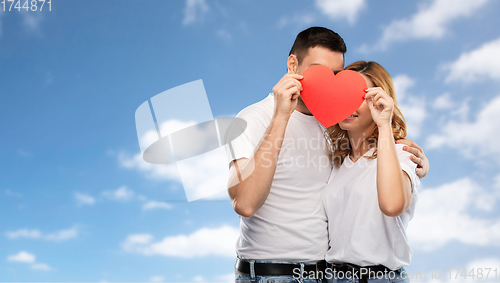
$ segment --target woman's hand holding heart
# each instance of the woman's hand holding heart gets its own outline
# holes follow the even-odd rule
[[[371,112],[373,120],[379,128],[382,127],[391,127],[394,104],[393,100],[381,87],[376,87],[372,88],[368,88],[365,96],[365,100]]]

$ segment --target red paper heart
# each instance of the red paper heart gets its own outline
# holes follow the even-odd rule
[[[344,70],[335,75],[328,67],[321,65],[313,65],[305,70],[302,74],[303,78],[301,82],[303,89],[301,93],[302,98],[307,107],[320,123],[327,128],[334,125],[348,117],[360,107],[363,102],[366,93],[367,85],[364,79],[358,72],[350,70]]]

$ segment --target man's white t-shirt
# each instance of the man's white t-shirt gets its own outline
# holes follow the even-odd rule
[[[327,220],[321,198],[323,190],[328,180],[332,168],[328,153],[326,140],[319,123],[315,117],[294,111],[291,116],[287,126],[274,177],[269,195],[264,204],[256,212],[253,216],[246,218],[241,216],[240,227],[240,235],[236,245],[236,250],[238,257],[250,260],[260,260],[313,263],[323,259],[328,247]],[[271,93],[268,97],[242,110],[236,117],[243,119],[247,122],[245,131],[238,137],[226,146],[229,162],[242,158],[250,159],[262,139],[264,134],[272,119],[274,108],[274,97]]]
[[[377,183],[377,159],[369,159],[361,157],[354,163],[348,156],[338,170],[333,170],[332,175],[324,191],[323,200],[328,219],[329,239],[330,246],[325,258],[328,262],[350,263],[362,266],[377,265],[381,264],[393,270],[409,265],[412,253],[405,231],[409,221],[413,216],[420,181],[415,172],[416,164],[410,160],[410,154],[402,149],[404,145],[396,144],[397,155],[402,169],[410,178],[412,191],[412,201],[410,206],[402,215],[395,217],[388,217],[381,212],[378,204]],[[375,148],[371,148],[364,156],[371,156]]]

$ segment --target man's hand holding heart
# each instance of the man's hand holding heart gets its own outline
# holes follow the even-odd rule
[[[273,87],[273,91],[275,102],[275,111],[274,116],[277,118],[285,118],[287,121],[297,106],[298,98],[300,94],[303,89],[300,81],[304,76],[297,74],[292,74],[288,73],[282,77],[280,81]]]

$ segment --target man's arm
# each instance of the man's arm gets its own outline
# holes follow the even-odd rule
[[[228,192],[231,199],[233,208],[235,212],[244,217],[250,217],[263,205],[269,194],[275,171],[280,150],[284,139],[286,127],[292,113],[295,109],[302,86],[298,80],[302,78],[302,75],[292,74],[287,74],[281,79],[273,89],[275,104],[274,113],[271,122],[256,149],[253,156],[249,159],[245,158],[241,158],[233,161],[230,166]]]

